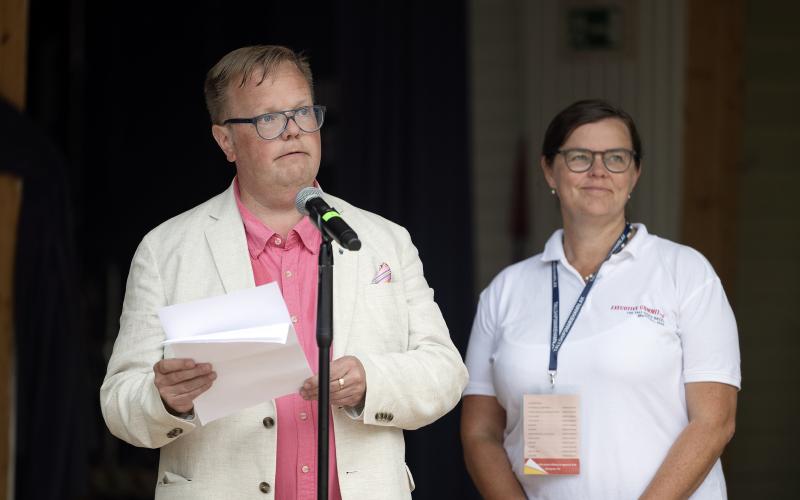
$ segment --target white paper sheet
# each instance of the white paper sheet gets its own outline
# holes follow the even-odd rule
[[[273,282],[257,287],[235,291],[228,294],[165,307],[158,311],[167,339],[174,339],[282,323],[291,323],[288,311],[277,284]]]
[[[158,311],[168,340],[164,342],[169,357],[190,358],[199,363],[209,362],[218,376],[211,388],[194,400],[195,417],[204,424],[246,408],[298,391],[303,381],[313,374],[299,344],[285,304],[276,283],[270,283],[259,287],[238,291],[222,296],[169,306]]]

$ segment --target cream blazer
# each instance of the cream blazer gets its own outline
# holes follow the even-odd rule
[[[155,499],[243,499],[274,498],[277,423],[268,429],[262,422],[267,417],[276,417],[273,400],[202,426],[168,414],[154,385],[153,365],[164,356],[161,344],[165,337],[156,313],[162,307],[255,286],[243,225],[231,187],[222,194],[158,226],[144,237],[134,256],[128,278],[119,331],[100,394],[102,412],[109,430],[117,437],[135,446],[161,449]],[[354,354],[365,368],[368,387],[363,412],[357,416],[343,409],[332,408],[339,482],[343,499],[408,499],[415,484],[405,463],[403,429],[412,430],[431,423],[451,410],[457,403],[469,377],[423,274],[422,264],[405,228],[326,194],[328,203],[336,208],[359,235],[363,245],[359,252],[348,252],[334,243],[334,358]],[[380,264],[385,262],[392,268],[392,283],[370,284]]]

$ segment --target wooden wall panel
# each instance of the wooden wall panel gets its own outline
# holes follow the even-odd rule
[[[0,95],[21,108],[24,108],[26,81],[27,35],[27,0],[0,0]]]
[[[795,192],[800,182],[800,171],[797,167],[797,152],[800,139],[800,67],[794,61],[800,53],[800,31],[796,22],[800,15],[800,3],[777,0],[748,0],[745,6],[743,164],[739,173],[735,287],[725,290],[734,301],[742,359],[743,387],[740,393],[736,435],[727,449],[723,460],[730,500],[794,498],[800,490],[797,450],[800,439],[797,423],[800,407],[800,369],[796,356],[800,351],[800,323],[796,307],[800,299],[800,209]]]
[[[733,290],[736,261],[738,183],[743,154],[743,114],[744,0],[709,0],[687,3],[687,44],[684,143],[684,159],[682,233],[684,242],[700,251],[709,259],[721,278],[726,289]]]
[[[11,467],[10,424],[13,410],[11,369],[13,356],[12,326],[13,298],[13,273],[17,223],[21,192],[21,183],[17,178],[4,174],[0,174],[0,495],[5,496],[9,485],[9,472],[14,469]]]
[[[12,394],[13,332],[13,276],[17,221],[22,191],[21,181],[13,176],[0,173],[0,495],[6,498],[11,492],[13,465],[12,460],[11,423],[14,410]],[[0,0],[0,95],[22,110],[25,101],[27,42],[27,0]]]

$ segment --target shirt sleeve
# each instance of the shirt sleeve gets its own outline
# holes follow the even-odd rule
[[[700,266],[692,275],[700,279],[698,283],[688,290],[680,305],[678,325],[683,351],[683,373],[685,382],[719,382],[741,388],[740,356],[736,321],[720,280],[704,257],[697,254]]]
[[[497,320],[496,322],[497,307],[492,295],[491,287],[482,292],[471,332],[466,358],[466,363],[469,374],[469,382],[462,395],[482,395],[495,396],[492,366],[496,349]]]

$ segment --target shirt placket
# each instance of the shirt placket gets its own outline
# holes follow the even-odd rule
[[[316,497],[316,436],[314,412],[315,402],[306,401],[299,397],[294,397],[294,417],[297,430],[297,452],[296,479],[298,499],[312,499]],[[286,249],[281,253],[280,266],[280,277],[283,293],[290,315],[291,320],[296,330],[301,329],[307,330],[310,326],[300,323],[302,317],[301,284],[298,274],[299,259],[302,248],[301,242],[293,234],[286,243]],[[315,360],[308,360],[311,365],[315,365]]]
[[[295,419],[298,430],[297,450],[296,479],[298,499],[316,499],[316,482],[317,478],[316,469],[316,428],[312,402],[306,401],[299,397],[295,401]]]

